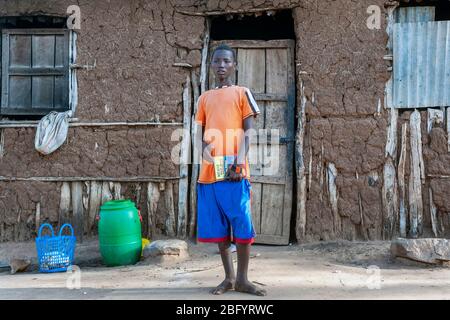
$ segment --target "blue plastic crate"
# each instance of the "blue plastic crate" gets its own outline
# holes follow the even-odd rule
[[[48,273],[51,272],[63,272],[68,270],[66,269],[72,265],[76,243],[76,238],[74,235],[74,230],[70,224],[64,224],[60,229],[58,236],[55,236],[52,226],[46,222],[40,227],[36,241],[37,256],[38,256],[39,271]],[[46,235],[42,236],[41,234],[44,227],[48,227],[51,231],[51,235]],[[65,227],[69,227],[71,231],[71,235],[62,235],[62,232]]]

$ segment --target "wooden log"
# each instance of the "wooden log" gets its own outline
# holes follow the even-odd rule
[[[150,240],[151,239],[155,233],[155,223],[156,215],[158,204],[160,197],[160,193],[158,184],[150,182],[147,186],[147,205],[148,227],[147,236]]]
[[[59,227],[60,227],[64,224],[70,222],[69,216],[71,205],[71,195],[70,184],[67,182],[63,182],[61,188],[59,218]]]
[[[336,238],[340,237],[342,231],[341,228],[341,219],[339,215],[338,208],[338,194],[336,185],[337,169],[333,163],[328,163],[327,170],[328,189],[329,199],[333,215],[334,234]]]
[[[407,152],[406,145],[407,147],[407,137],[408,123],[404,123],[402,126],[401,145],[400,157],[398,167],[398,177],[399,197],[399,201],[400,205],[399,210],[399,229],[401,237],[406,237],[406,225],[408,213],[408,209],[406,205],[406,192],[405,175],[405,171]]]
[[[103,182],[102,185],[102,191],[101,200],[101,204],[105,204],[104,203],[113,199],[113,197],[110,190],[110,186],[108,182]]]
[[[71,189],[72,193],[71,193],[73,213],[73,223],[72,223],[77,240],[81,242],[83,241],[84,227],[83,229],[84,215],[83,202],[82,198],[83,194],[83,184],[80,182],[73,182]]]
[[[409,201],[410,223],[410,236],[414,238],[422,234],[423,207],[422,194],[422,179],[423,163],[421,160],[422,143],[421,138],[421,127],[420,129],[421,119],[419,111],[415,110],[411,115],[410,120],[410,133],[411,155],[410,167],[409,190]]]
[[[116,183],[113,183],[114,196],[114,200],[118,200],[122,199],[121,184],[118,182],[114,182]],[[111,187],[111,182],[110,185]]]
[[[191,64],[182,62],[176,62],[178,63],[173,63],[172,67],[173,66],[180,67],[190,68],[194,67]]]
[[[228,14],[243,14],[256,13],[260,13],[268,11],[268,15],[271,15],[280,10],[286,10],[295,8],[299,5],[294,5],[292,6],[280,7],[274,6],[276,7],[250,8],[252,9],[241,9],[221,11],[206,11],[204,12],[192,11],[176,10],[176,13],[193,16],[212,16]]]
[[[88,181],[85,181],[84,184],[82,200],[83,204],[83,211],[87,213],[88,215],[89,211],[89,204],[90,188],[90,184],[92,184]],[[87,216],[84,220],[84,224],[83,228],[84,232],[88,233],[89,229],[89,216]]]
[[[88,235],[92,235],[92,230],[95,225],[96,217],[98,215],[100,207],[102,200],[102,186],[101,182],[93,181],[92,180],[90,187],[89,203],[88,220],[88,225],[87,229]]]
[[[200,80],[201,94],[205,92],[207,89],[208,85],[207,80],[208,82],[208,54],[209,50],[210,34],[210,20],[206,18],[205,27],[205,31],[204,35],[202,52],[201,57],[201,65]]]
[[[191,140],[190,142],[191,122],[191,85],[190,74],[186,78],[185,86],[183,92],[183,124],[184,134],[181,142],[180,159],[180,176],[185,177],[180,179],[179,184],[178,211],[178,218],[177,233],[178,237],[185,238],[187,230],[188,189],[189,187],[188,172],[189,170],[188,165],[190,157],[190,148]]]
[[[383,173],[384,181],[382,189],[383,201],[384,208],[383,225],[383,239],[390,240],[393,236],[396,222],[397,212],[398,198],[397,193],[396,170],[391,157],[387,157]]]
[[[37,202],[36,205],[36,212],[35,216],[36,233],[38,233],[40,227],[41,213],[41,206],[40,202]]]
[[[199,146],[200,142],[197,138],[197,130],[198,126],[195,122],[195,116],[197,112],[198,108],[198,101],[200,93],[199,85],[195,71],[196,70],[191,70],[191,80],[193,91],[194,110],[193,110],[191,118],[191,137],[193,137],[192,142],[192,149],[193,153],[191,159],[193,160],[192,165],[192,172],[190,186],[190,207],[189,224],[189,228],[188,233],[189,237],[194,237],[196,232],[197,212],[197,197],[196,188],[199,172],[199,161],[201,153]]]
[[[171,237],[175,237],[176,235],[176,230],[175,215],[174,204],[173,187],[173,183],[169,182],[166,183],[165,192],[165,201],[167,213],[165,222],[166,232],[167,236]]]
[[[434,203],[433,199],[433,195],[431,187],[429,189],[429,197],[430,211],[432,230],[435,237],[438,237],[438,225],[437,212],[437,208]]]
[[[387,157],[391,157],[391,159],[396,159],[397,149],[397,128],[398,114],[398,110],[391,107],[390,112],[390,122],[388,128],[387,136],[387,140],[385,150],[385,156]]]
[[[298,122],[295,143],[295,159],[297,179],[297,207],[296,230],[296,237],[298,241],[304,240],[306,235],[306,192],[307,194],[306,186],[306,182],[304,154],[304,144],[306,121],[305,109],[307,100],[304,91],[304,85],[302,80],[300,86],[300,97],[301,95],[300,108],[298,111]],[[309,179],[311,179],[311,166],[312,158],[310,159],[309,170],[310,170]],[[311,154],[311,148],[310,151],[310,158]]]
[[[0,159],[3,158],[4,154],[4,129],[0,129]]]

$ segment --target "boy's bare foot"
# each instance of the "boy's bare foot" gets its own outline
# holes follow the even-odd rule
[[[246,282],[236,282],[235,285],[235,291],[241,292],[243,293],[247,293],[259,296],[266,296],[267,294],[266,290],[262,289],[248,281],[244,281]]]
[[[228,291],[234,289],[234,280],[225,279],[221,284],[212,290],[211,289],[211,293],[215,295],[219,295],[223,294]]]

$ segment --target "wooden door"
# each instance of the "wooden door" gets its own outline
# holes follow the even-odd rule
[[[295,83],[294,78],[294,40],[257,41],[253,40],[234,40],[225,42],[236,50],[238,65],[234,79],[236,84],[247,87],[251,90],[261,111],[255,122],[255,128],[268,130],[279,129],[279,136],[276,140],[279,153],[278,162],[279,160],[278,170],[273,170],[270,151],[265,148],[259,149],[266,140],[266,134],[258,134],[257,143],[251,146],[250,157],[256,157],[257,163],[251,165],[252,203],[252,213],[254,226],[257,234],[256,243],[285,245],[289,243],[290,224],[292,209],[294,154]],[[213,72],[209,71],[209,88],[214,88],[215,84]],[[210,48],[210,53],[221,42],[212,41]]]

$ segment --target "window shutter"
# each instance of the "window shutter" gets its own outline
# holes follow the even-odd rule
[[[10,115],[43,115],[53,110],[58,111],[64,111],[69,109],[69,53],[68,30],[44,29],[3,29],[2,34],[2,93],[1,114]]]
[[[393,36],[394,38],[393,59],[394,63],[393,68],[393,107],[398,108],[443,107],[450,106],[450,21],[434,21],[432,22],[402,23],[394,24]]]

